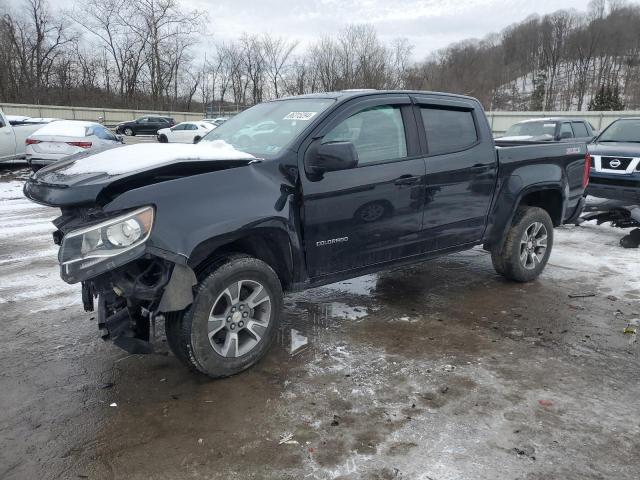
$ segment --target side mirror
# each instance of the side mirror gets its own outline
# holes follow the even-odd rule
[[[340,141],[339,142],[321,143],[314,148],[312,146],[305,159],[305,167],[308,173],[313,176],[320,176],[326,172],[344,170],[354,168],[358,165],[358,157],[353,142]]]

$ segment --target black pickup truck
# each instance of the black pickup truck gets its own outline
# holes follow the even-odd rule
[[[61,208],[61,216],[54,221],[62,278],[69,283],[82,282],[85,308],[91,310],[97,297],[99,325],[104,336],[132,353],[151,351],[150,325],[163,318],[168,342],[175,355],[189,367],[213,377],[224,377],[248,368],[265,354],[278,328],[283,292],[305,289],[482,245],[491,253],[495,270],[510,280],[529,282],[539,276],[551,253],[554,226],[574,221],[581,212],[590,161],[583,142],[496,148],[481,105],[473,98],[440,93],[397,91],[347,91],[287,98],[256,105],[219,126],[195,145],[138,144],[74,157],[38,171],[26,182],[24,192],[32,201]],[[252,135],[249,142],[236,134],[265,122],[275,123],[274,129]]]

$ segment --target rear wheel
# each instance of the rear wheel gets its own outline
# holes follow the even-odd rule
[[[193,143],[196,144],[201,140],[201,137],[199,136],[195,136],[197,137],[194,137]]]
[[[267,352],[277,332],[282,304],[282,291],[279,279],[271,267],[257,259],[242,255],[234,255],[219,261],[209,270],[209,274],[200,282],[192,305],[185,311],[167,315],[165,329],[169,346],[176,356],[189,367],[214,378],[226,377],[243,371],[261,359]]]
[[[492,250],[491,254],[493,265],[496,271],[507,279],[522,282],[531,281],[538,277],[545,267],[550,255],[553,243],[553,223],[548,213],[543,209],[536,207],[520,207],[516,212],[511,226],[508,232],[504,244],[500,250]]]

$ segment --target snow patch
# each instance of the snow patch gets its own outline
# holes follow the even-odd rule
[[[87,129],[95,127],[100,125],[94,122],[78,121],[55,121],[44,126],[32,134],[32,136],[53,136],[76,137],[86,137]]]
[[[356,320],[363,317],[368,315],[367,308],[362,306],[352,307],[343,303],[337,302],[332,302],[328,304],[328,308],[327,312],[329,316],[336,318],[342,318],[348,320]]]
[[[252,155],[238,150],[223,140],[203,141],[197,144],[150,144],[144,143],[116,148],[78,159],[73,164],[58,172],[66,175],[96,173],[104,173],[108,175],[117,175],[188,160],[201,160],[205,161],[218,160],[245,160],[256,159]]]
[[[0,201],[9,200],[20,199],[24,199],[23,190],[23,184],[20,182],[9,182],[5,183],[3,181],[0,185]]]
[[[373,274],[363,276],[343,281],[328,285],[324,288],[327,288],[357,295],[370,295],[371,291],[375,289],[378,276]]]

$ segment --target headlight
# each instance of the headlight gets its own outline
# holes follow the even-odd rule
[[[138,253],[142,249],[151,232],[154,218],[154,208],[148,206],[85,228],[73,231],[64,236],[59,253],[59,259],[62,269],[62,277],[71,284],[79,280],[79,272],[84,271],[82,278],[88,278],[108,269],[114,268],[130,260],[132,255]]]

